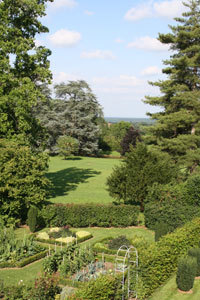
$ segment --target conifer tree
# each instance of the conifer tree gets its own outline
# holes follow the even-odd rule
[[[66,123],[66,130],[65,134],[71,136],[79,141],[79,154],[84,155],[92,154],[98,152],[98,144],[100,132],[99,127],[97,123],[98,118],[102,115],[102,111],[100,106],[96,98],[88,84],[85,81],[81,80],[79,81],[70,81],[68,84],[62,83],[55,86],[56,96],[66,102],[66,109],[63,111],[62,118],[64,118]]]
[[[151,84],[160,88],[161,96],[157,97],[146,97],[145,103],[163,108],[161,112],[149,114],[151,118],[158,121],[150,128],[149,142],[156,145],[160,149],[167,152],[173,156],[176,161],[181,158],[192,173],[200,161],[200,72],[200,0],[188,0],[184,4],[186,8],[186,12],[182,14],[182,18],[174,18],[178,23],[174,26],[169,26],[172,33],[164,34],[159,34],[159,41],[165,44],[168,44],[173,52],[169,60],[165,60],[164,64],[168,66],[163,69],[163,73],[169,77],[165,80],[161,80]]]

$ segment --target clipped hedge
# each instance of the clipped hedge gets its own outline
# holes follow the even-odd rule
[[[58,241],[54,239],[43,239],[36,237],[34,237],[35,240],[39,242],[47,244],[60,245],[67,245],[67,243]],[[77,241],[77,243],[80,243],[85,241],[93,237],[93,236],[91,233],[90,235],[79,238],[78,236]],[[70,242],[70,244],[76,244],[76,240],[72,241],[74,242]]]
[[[195,217],[200,217],[200,208],[192,206],[190,206],[179,203],[174,202],[164,203],[160,202],[162,203],[149,203],[145,205],[145,209],[144,213],[145,217],[145,223],[146,227],[150,229],[155,230],[157,222],[158,223],[165,223],[168,228],[169,232],[171,232],[175,229],[182,226]]]
[[[140,254],[139,259],[140,271],[144,285],[146,296],[148,296],[153,293],[156,289],[168,279],[174,271],[176,271],[178,260],[181,256],[186,255],[188,250],[192,247],[198,246],[200,239],[200,218],[196,218],[190,222],[186,224],[181,228],[176,229],[174,232],[163,237],[157,242],[149,246],[148,249],[144,249]]]
[[[105,246],[104,247],[104,243],[114,238],[112,237],[108,237],[104,238],[97,242],[93,245],[93,249],[98,253],[101,253],[113,255],[117,254],[118,250],[119,249],[110,249]],[[119,255],[124,256],[125,252],[123,251],[119,251]]]
[[[87,227],[91,226],[106,227],[124,227],[137,225],[137,223],[139,212],[139,207],[131,205],[107,205],[85,204],[66,204],[68,205],[60,204],[59,204],[45,206],[40,213],[40,220],[42,219],[46,227],[56,227],[54,226],[62,227],[68,225],[75,227]]]
[[[40,259],[45,257],[47,253],[47,250],[43,251],[32,256],[25,258],[22,260],[18,262],[14,263],[4,262],[0,263],[0,268],[11,268],[16,267],[21,268],[27,265]]]

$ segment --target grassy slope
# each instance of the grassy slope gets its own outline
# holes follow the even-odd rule
[[[176,279],[175,274],[173,277],[168,280],[166,284],[157,290],[149,299],[150,300],[193,300],[199,300],[200,298],[200,280],[198,279],[195,280],[195,283],[193,289],[193,293],[191,294],[182,294],[178,292],[176,284]]]
[[[109,203],[113,201],[106,190],[106,181],[107,177],[111,174],[112,170],[115,165],[119,165],[120,160],[116,159],[97,158],[85,157],[70,159],[65,160],[59,157],[53,157],[50,159],[49,170],[47,176],[54,185],[54,187],[51,191],[51,201],[57,203]]]

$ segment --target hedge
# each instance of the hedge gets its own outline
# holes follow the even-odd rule
[[[103,242],[109,241],[110,240],[114,238],[112,237],[106,237],[96,242],[92,245],[95,252],[96,251],[97,253],[101,253],[113,255],[117,254],[118,250],[119,249],[111,249],[104,247]],[[119,251],[119,255],[124,256],[125,254],[125,252],[123,251]],[[102,243],[102,246],[98,245],[100,246],[94,246],[99,243]]]
[[[67,243],[54,240],[55,239],[43,239],[36,237],[34,237],[34,240],[39,242],[47,244],[60,245],[67,245]],[[89,235],[84,237],[78,238],[77,239],[77,243],[80,243],[92,238],[94,236],[91,234]],[[73,240],[75,241],[69,244],[76,244],[76,240]]]
[[[0,263],[0,268],[11,268],[16,267],[21,268],[27,265],[40,259],[45,257],[48,251],[46,250],[44,251],[43,251],[32,256],[25,258],[18,262],[14,263],[4,262]]]
[[[145,223],[146,227],[155,231],[156,223],[163,223],[167,225],[169,229],[170,232],[177,228],[182,226],[195,217],[200,217],[200,208],[198,207],[190,206],[179,203],[174,202],[170,203],[149,203],[145,205],[145,209],[144,213],[145,217]]]
[[[186,224],[181,228],[176,229],[173,233],[168,234],[160,239],[159,241],[149,246],[148,249],[145,249],[140,253],[139,260],[140,271],[146,295],[147,296],[151,295],[154,291],[170,277],[172,273],[176,271],[178,260],[181,256],[186,255],[187,251],[192,247],[198,246],[200,239],[200,218],[196,218],[190,222]]]
[[[124,227],[137,225],[137,223],[139,212],[139,207],[131,205],[107,205],[85,204],[66,204],[68,205],[60,204],[55,204],[53,205],[49,205],[43,208],[40,213],[40,221],[42,221],[46,227],[60,227],[64,226],[69,225],[73,227],[87,227],[91,226],[106,227]]]

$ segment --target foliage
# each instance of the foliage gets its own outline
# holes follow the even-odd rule
[[[70,136],[78,140],[79,144],[79,154],[86,155],[93,154],[98,152],[99,128],[97,124],[97,118],[102,115],[102,111],[100,106],[98,103],[96,98],[88,84],[84,80],[80,81],[70,81],[68,84],[62,83],[55,85],[56,96],[66,102],[66,109],[62,112],[65,117],[66,127],[66,135]]]
[[[200,276],[200,248],[192,248],[188,250],[188,255],[196,258],[197,260],[197,267],[195,276]]]
[[[199,72],[199,56],[200,46],[199,42],[200,22],[200,4],[199,0],[189,0],[183,3],[187,8],[187,12],[183,13],[181,18],[176,18],[177,25],[170,26],[172,33],[163,34],[159,34],[159,41],[164,44],[169,45],[173,52],[170,59],[163,61],[168,66],[163,69],[163,73],[167,75],[167,79],[158,81],[151,84],[160,88],[161,96],[155,97],[146,97],[145,103],[163,108],[161,112],[149,114],[156,122],[150,129],[150,134],[148,137],[149,142],[156,145],[160,149],[169,153],[176,160],[181,160],[191,174],[199,164],[199,149],[200,141],[199,130],[200,121],[199,100],[200,94],[199,85],[200,81]]]
[[[12,139],[19,139],[25,143],[31,144],[38,147],[43,143],[44,133],[37,119],[33,116],[32,111],[33,106],[37,104],[38,99],[44,99],[39,86],[42,83],[50,82],[51,78],[51,74],[49,70],[49,62],[48,57],[51,53],[48,49],[43,46],[36,46],[36,35],[48,32],[48,28],[41,24],[40,18],[45,15],[45,5],[49,0],[34,1],[26,0],[21,1],[15,0],[6,0],[0,2],[0,13],[1,17],[0,22],[0,55],[1,67],[0,80],[1,84],[0,93],[0,134],[1,138]]]
[[[193,286],[196,273],[197,263],[196,258],[190,256],[186,256],[186,257],[181,258],[178,263],[178,266],[176,280],[178,288],[183,291],[187,291],[191,290]]]
[[[51,231],[50,229],[49,236],[51,238],[56,239],[62,237],[69,237],[71,236],[76,237],[76,234],[70,230],[68,226],[64,226],[66,227],[61,228],[60,227],[58,231]]]
[[[164,235],[165,235],[171,231],[171,228],[168,227],[167,223],[162,222],[158,222],[157,224],[156,222],[155,229],[155,241],[157,241]]]
[[[38,212],[36,207],[31,206],[29,210],[27,215],[28,217],[28,225],[30,229],[31,232],[35,232],[37,223],[37,216]]]
[[[176,167],[167,154],[163,154],[148,150],[146,146],[142,143],[138,143],[135,149],[132,148],[130,153],[128,153],[126,158],[121,166],[115,168],[112,174],[107,179],[108,190],[111,196],[117,200],[118,202],[122,201],[126,204],[135,204],[140,205],[142,212],[144,208],[144,201],[147,194],[148,188],[156,182],[163,184],[170,182],[173,178],[177,176],[177,171]]]
[[[199,174],[195,174],[195,175],[190,176],[187,180],[185,184],[185,194],[186,200],[189,205],[193,205],[197,207],[200,207],[200,176]]]
[[[5,222],[6,223],[15,224],[15,223],[26,219],[28,209],[32,205],[40,208],[45,202],[47,193],[46,189],[49,182],[45,176],[45,172],[47,168],[47,158],[44,154],[32,152],[30,148],[26,146],[21,146],[19,143],[6,140],[0,140],[0,175],[1,173],[0,182],[0,214]]]
[[[120,236],[116,238],[110,240],[108,244],[108,248],[111,249],[120,249],[118,248],[124,245],[129,246],[130,246],[130,241],[126,238],[127,237],[123,235],[121,236]]]
[[[71,297],[67,298],[70,300],[77,299],[86,300],[118,300],[122,298],[121,292],[122,288],[121,283],[121,276],[118,276],[120,275],[114,277],[109,275],[103,275],[94,280],[92,280],[85,284],[83,288],[77,291],[75,295]]]
[[[78,140],[70,136],[60,136],[57,141],[57,146],[59,150],[59,153],[60,155],[65,157],[65,158],[73,154],[73,155],[78,153],[79,148],[79,144]]]
[[[92,249],[91,248],[87,248],[83,249],[78,247],[79,246],[71,245],[61,250],[52,253],[43,260],[43,270],[49,274],[53,274],[59,270],[62,276],[70,275],[74,274],[90,263],[94,260],[94,253]]]
[[[121,141],[120,146],[121,144],[121,149],[120,153],[122,156],[126,154],[126,153],[131,151],[130,146],[131,144],[134,148],[136,146],[137,142],[140,142],[141,140],[141,136],[139,130],[134,128],[132,125],[128,130],[127,132]]]
[[[44,250],[44,248],[33,241],[33,239],[26,236],[25,235],[23,240],[16,239],[13,228],[1,228],[0,233],[0,263],[13,263],[15,264],[21,260],[30,256],[34,256],[35,254],[39,253]]]
[[[139,209],[137,206],[123,205],[92,205],[94,204],[76,205],[71,204],[65,205],[59,204],[57,205],[49,205],[43,208],[40,213],[40,217],[43,218],[46,227],[53,226],[64,226],[69,225],[73,227],[86,227],[91,226],[108,227],[112,226],[117,227],[125,227],[135,225],[137,225],[137,218],[139,213]]]
[[[154,292],[156,288],[157,288],[166,281],[177,268],[178,260],[181,256],[186,255],[188,250],[192,247],[196,247],[200,240],[200,219],[196,218],[182,227],[177,229],[173,232],[161,238],[157,243],[151,244],[148,248],[141,251],[140,256],[140,272],[141,276],[146,292],[146,296],[148,296]]]

